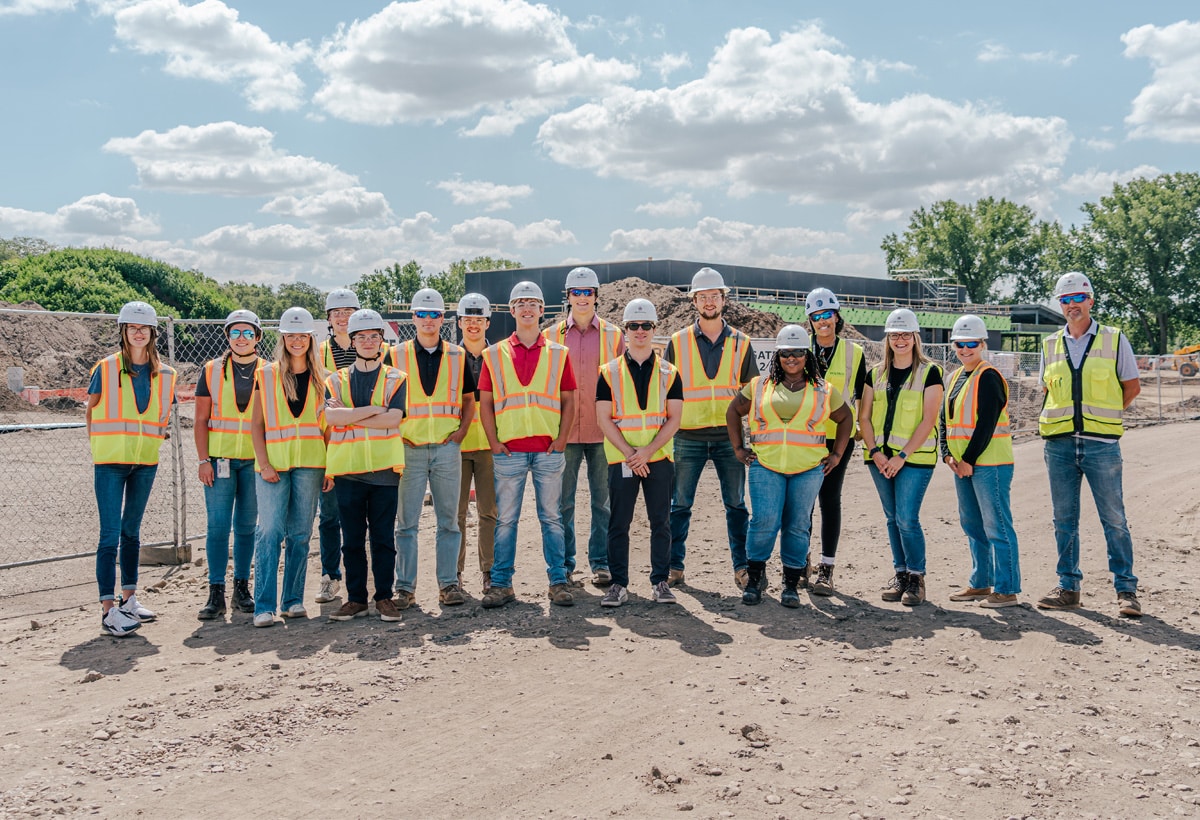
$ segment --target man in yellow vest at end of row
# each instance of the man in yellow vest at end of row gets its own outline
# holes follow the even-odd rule
[[[607,546],[612,581],[600,603],[606,607],[618,607],[626,601],[629,582],[629,530],[640,488],[650,524],[650,551],[652,598],[657,603],[673,603],[677,600],[668,583],[671,553],[670,504],[673,480],[673,438],[683,414],[683,390],[676,367],[658,357],[651,346],[658,319],[655,306],[648,299],[633,299],[624,309],[623,322],[628,347],[623,355],[602,365],[595,393],[597,421],[606,436],[604,447],[609,465],[609,494],[612,506]]]
[[[432,497],[436,519],[435,568],[440,604],[451,607],[465,603],[457,572],[461,537],[457,517],[462,465],[460,447],[475,413],[475,383],[462,348],[440,338],[445,312],[444,298],[435,290],[427,287],[414,293],[411,305],[416,338],[394,347],[392,365],[408,373],[407,411],[402,427],[406,468],[400,482],[400,501],[396,524],[397,559],[396,570],[396,601],[401,610],[414,604],[418,564],[418,527],[427,486]]]
[[[511,290],[509,307],[516,324],[515,332],[506,339],[487,348],[479,385],[483,424],[493,455],[498,514],[490,590],[483,596],[482,607],[495,609],[516,599],[512,584],[517,544],[517,531],[526,480],[532,474],[551,604],[568,607],[574,603],[564,563],[564,539],[560,508],[564,454],[574,416],[576,383],[566,347],[546,340],[539,330],[545,301],[539,285],[523,280]]]
[[[563,523],[565,564],[571,586],[582,586],[582,582],[575,582],[576,558],[575,498],[580,466],[586,460],[591,513],[587,547],[588,563],[594,587],[606,588],[612,581],[607,555],[610,503],[607,459],[605,452],[605,436],[597,422],[595,395],[601,366],[619,357],[625,351],[621,328],[600,318],[595,311],[599,290],[599,278],[592,268],[578,267],[569,272],[565,281],[566,298],[570,309],[569,316],[542,332],[547,339],[566,347],[577,382],[575,414],[566,448],[560,511]]]
[[[1040,609],[1075,609],[1081,606],[1080,536],[1079,525],[1081,483],[1087,478],[1105,534],[1109,569],[1113,576],[1121,616],[1140,617],[1142,613],[1137,596],[1137,577],[1133,575],[1133,546],[1123,504],[1122,461],[1119,440],[1123,433],[1123,412],[1140,392],[1139,371],[1129,341],[1118,328],[1100,325],[1091,317],[1095,294],[1089,277],[1073,271],[1059,278],[1054,291],[1066,319],[1065,328],[1043,339],[1043,405],[1039,419],[1039,432],[1045,440],[1044,459],[1048,469],[1058,558],[1058,585],[1036,603]]]
[[[744,589],[748,578],[747,538],[749,515],[745,502],[746,467],[735,455],[726,429],[725,412],[738,391],[759,373],[749,338],[722,319],[729,289],[718,271],[704,266],[693,276],[689,295],[699,315],[694,325],[674,333],[666,350],[666,359],[678,368],[683,387],[684,400],[681,427],[675,438],[675,482],[670,514],[672,543],[669,584],[674,586],[684,581],[684,563],[694,498],[702,469],[711,460],[720,484],[735,581],[739,589]]]

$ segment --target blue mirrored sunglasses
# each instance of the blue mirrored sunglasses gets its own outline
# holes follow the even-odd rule
[[[443,314],[442,312],[430,310],[418,310],[413,312],[413,317],[420,319],[431,319],[440,318]]]
[[[246,339],[251,340],[255,339],[257,335],[257,331],[251,327],[246,329],[231,329],[228,333],[229,339]]]
[[[956,348],[961,349],[975,349],[979,347],[981,343],[980,341],[955,341],[954,343]]]
[[[827,310],[822,312],[811,314],[809,318],[813,321],[821,321],[833,318],[835,314],[835,310]]]
[[[1073,303],[1078,304],[1083,303],[1088,298],[1088,294],[1084,293],[1077,293],[1074,294],[1063,296],[1059,298],[1059,302],[1064,305]]]
[[[570,295],[577,297],[592,296],[597,292],[592,288],[573,288],[569,290]]]

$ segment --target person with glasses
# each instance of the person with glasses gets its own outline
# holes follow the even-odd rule
[[[461,536],[457,515],[462,467],[460,447],[475,413],[475,382],[460,346],[440,339],[445,311],[443,296],[432,288],[422,288],[413,295],[411,305],[416,337],[393,348],[392,365],[409,374],[406,414],[401,426],[405,463],[399,491],[400,502],[396,523],[396,604],[402,610],[414,605],[418,566],[418,536],[419,522],[427,487],[431,495],[436,518],[435,567],[440,605],[460,606],[466,599],[459,582],[458,564]]]
[[[758,605],[767,586],[766,565],[779,538],[783,574],[782,605],[793,609],[800,605],[798,589],[807,572],[813,509],[822,483],[844,457],[854,426],[853,415],[836,387],[821,378],[811,350],[808,332],[800,325],[787,325],[778,332],[769,375],[755,377],[730,403],[727,410],[727,434],[737,458],[748,467],[752,513],[748,533],[748,580],[741,600],[747,605]],[[743,445],[742,418],[749,416],[751,450]],[[826,449],[826,425],[832,421],[835,427],[833,451]]]
[[[256,348],[262,332],[259,316],[248,310],[234,310],[225,320],[224,329],[229,349],[219,358],[207,362],[196,386],[194,440],[199,462],[198,477],[204,487],[207,528],[205,549],[208,566],[209,598],[196,617],[203,622],[223,617],[226,611],[225,593],[231,531],[233,538],[233,591],[230,604],[235,611],[254,613],[254,603],[249,584],[257,511],[253,443],[251,434],[252,400],[256,374],[262,364]]]
[[[488,298],[478,293],[468,293],[460,299],[457,310],[458,322],[467,368],[476,385],[475,396],[476,410],[461,445],[461,471],[457,520],[460,533],[460,544],[457,568],[460,587],[462,582],[467,550],[467,515],[473,483],[478,520],[477,551],[483,595],[492,587],[490,573],[494,559],[494,543],[497,514],[492,453],[483,429],[479,403],[478,382],[483,364],[483,353],[488,345],[486,333],[490,325],[491,308]]]
[[[1088,481],[1104,531],[1108,558],[1121,616],[1136,618],[1143,614],[1137,595],[1137,578],[1133,573],[1133,544],[1124,510],[1122,480],[1122,457],[1119,441],[1124,432],[1123,413],[1140,393],[1139,371],[1128,339],[1118,328],[1101,325],[1090,316],[1095,301],[1092,284],[1086,275],[1074,271],[1061,276],[1053,290],[1066,318],[1065,328],[1043,339],[1042,381],[1044,400],[1039,419],[1039,431],[1045,441],[1044,458],[1049,475],[1058,563],[1058,585],[1036,602],[1039,609],[1075,609],[1081,605],[1081,587],[1079,515],[1082,479]]]
[[[602,365],[595,393],[597,420],[605,436],[604,448],[608,464],[608,480],[612,509],[607,538],[607,564],[612,570],[612,580],[599,604],[605,607],[618,607],[627,601],[629,581],[629,532],[639,491],[643,496],[650,526],[650,582],[655,603],[676,603],[676,598],[668,583],[671,546],[669,510],[673,475],[673,437],[682,418],[683,392],[676,367],[658,357],[651,344],[658,321],[656,308],[649,300],[638,298],[629,302],[622,313],[627,346],[623,355]]]
[[[564,532],[564,553],[569,583],[573,586],[583,586],[573,578],[576,568],[575,500],[580,466],[586,460],[591,513],[587,552],[592,585],[605,589],[612,581],[607,555],[610,503],[607,459],[604,448],[605,436],[597,422],[596,389],[601,367],[624,353],[624,341],[619,327],[599,317],[595,311],[600,284],[595,271],[586,267],[576,267],[567,274],[565,288],[569,311],[567,317],[542,332],[548,340],[567,347],[577,384],[574,419],[566,448],[560,509]]]
[[[867,463],[885,514],[895,573],[884,588],[882,600],[915,607],[925,601],[926,538],[918,515],[937,460],[937,422],[944,393],[942,369],[927,359],[921,349],[919,321],[913,311],[902,308],[892,311],[885,321],[885,349],[883,362],[872,369],[865,384],[858,417]]]
[[[1021,584],[1017,538],[1013,525],[1010,497],[1014,459],[1008,411],[1008,384],[998,370],[984,358],[987,348],[987,329],[981,317],[967,314],[956,320],[950,336],[961,367],[950,376],[940,418],[941,460],[953,470],[961,526],[968,540],[973,567],[966,587],[949,597],[956,602],[978,601],[983,608],[1017,607]]]
[[[711,460],[720,484],[735,584],[744,591],[748,577],[746,544],[749,515],[745,502],[746,468],[734,453],[725,428],[725,413],[731,399],[759,372],[749,337],[733,328],[722,318],[729,289],[718,271],[704,266],[693,276],[689,294],[698,314],[697,322],[673,334],[664,357],[679,369],[684,391],[683,416],[675,444],[675,481],[671,509],[672,554],[669,583],[673,586],[684,582],[686,547],[696,490],[705,465]]]
[[[818,375],[837,390],[849,408],[853,425],[856,405],[860,401],[866,376],[866,363],[862,346],[842,337],[844,321],[841,315],[839,298],[827,288],[816,288],[806,296],[805,307],[814,344],[811,355],[816,364]],[[817,498],[821,515],[821,557],[811,589],[813,594],[825,596],[833,595],[833,572],[841,533],[842,515],[842,490],[847,466],[853,456],[855,429],[845,451],[825,476]],[[836,423],[831,420],[826,425],[826,449],[831,453],[835,450]]]
[[[119,351],[97,362],[91,371],[86,416],[86,426],[94,467],[94,488],[99,516],[99,538],[96,553],[96,575],[102,612],[101,631],[116,637],[128,637],[144,623],[156,620],[156,614],[141,604],[136,597],[142,521],[157,471],[160,448],[166,436],[169,417],[175,398],[176,370],[162,363],[156,350],[157,316],[155,309],[143,301],[125,303],[118,314]],[[115,591],[118,564],[120,569],[121,597],[118,601]]]

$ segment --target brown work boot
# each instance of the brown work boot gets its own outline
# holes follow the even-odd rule
[[[982,588],[977,588],[968,586],[949,596],[949,600],[953,602],[962,602],[983,600],[989,597],[992,593],[992,587]]]
[[[576,577],[579,571],[572,571],[567,574],[567,578],[566,585],[570,588],[584,588],[584,582],[582,578]]]
[[[405,590],[396,590],[394,596],[395,604],[398,610],[405,610],[415,604],[415,593]]]
[[[560,606],[572,606],[574,602],[573,596],[566,584],[554,584],[549,587],[548,596],[552,604]]]
[[[992,593],[984,599],[980,601],[980,606],[986,608],[1003,608],[1017,606],[1021,605],[1016,594],[1008,594]]]
[[[598,588],[607,588],[614,582],[610,570],[606,569],[599,569],[595,571],[591,580],[592,585]]]
[[[740,590],[745,590],[749,581],[749,572],[747,568],[742,568],[740,569],[736,569],[734,575],[735,583]]]
[[[831,564],[819,563],[816,568],[816,579],[811,582],[810,587],[810,591],[815,595],[827,597],[833,595],[834,591],[832,580],[834,566]]]
[[[483,594],[486,594],[492,587],[490,571],[488,572],[483,572],[481,582],[482,582],[481,589]]]
[[[908,574],[906,571],[900,571],[895,574],[884,587],[881,598],[885,602],[900,602],[907,584]]]
[[[668,585],[674,587],[685,584],[685,574],[683,569],[669,569]]]
[[[392,599],[382,599],[376,601],[376,609],[382,622],[399,622],[402,618],[400,611]]]
[[[439,592],[439,603],[445,606],[452,606],[464,604],[466,599],[458,584],[450,584],[443,588]]]
[[[907,579],[906,586],[901,598],[901,604],[908,606],[915,606],[921,604],[926,600],[925,587],[925,579],[923,575],[909,573]]]
[[[482,608],[497,608],[517,599],[513,587],[497,587],[493,586],[484,595],[481,602]]]
[[[1060,610],[1069,609],[1078,609],[1081,605],[1081,596],[1079,590],[1067,590],[1059,586],[1057,586],[1036,602],[1036,606],[1040,609]]]
[[[354,618],[366,616],[368,612],[368,606],[365,604],[351,601],[347,601],[337,610],[329,614],[328,618],[332,621],[348,621]]]
[[[1142,616],[1142,611],[1135,591],[1118,592],[1119,614],[1126,617],[1139,618]]]

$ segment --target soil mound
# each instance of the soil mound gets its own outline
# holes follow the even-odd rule
[[[87,387],[91,369],[97,361],[112,352],[118,342],[115,323],[109,318],[86,319],[77,317],[66,317],[46,311],[35,302],[11,303],[0,301],[0,308],[42,312],[46,315],[31,313],[16,314],[0,312],[0,373],[13,366],[24,367],[24,385],[53,389]]]

